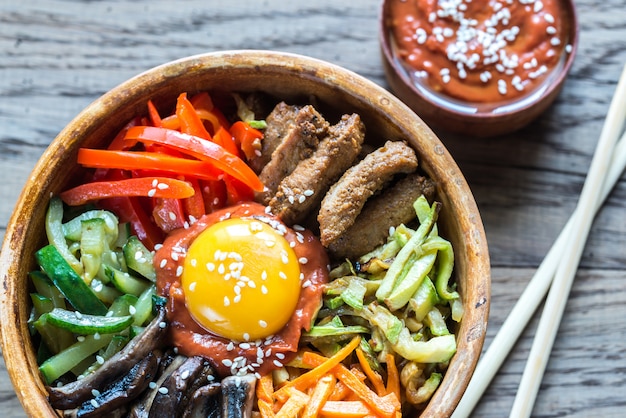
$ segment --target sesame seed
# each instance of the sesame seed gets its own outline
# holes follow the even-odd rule
[[[276,353],[275,355],[278,359],[283,360],[285,359],[285,355],[282,353]]]
[[[150,189],[147,194],[149,198],[150,197],[154,197],[156,194],[156,189]]]
[[[268,290],[266,286],[264,284],[263,286],[262,284],[261,289],[262,294],[268,294]]]
[[[206,265],[206,267],[209,272],[213,272],[215,269],[215,264],[211,262],[208,262]]]
[[[101,394],[99,390],[95,389],[93,389],[92,388],[91,393],[93,397],[97,397]]]
[[[237,285],[235,286],[234,287],[234,291],[236,295],[240,295],[241,293],[241,288]]]
[[[289,244],[290,248],[295,248],[296,244],[294,241],[291,241]]]
[[[170,211],[168,215],[170,219],[170,220],[175,221],[177,218],[176,214],[174,212]]]
[[[239,303],[241,300],[241,295],[239,294],[237,295],[233,298],[233,302],[235,303]]]
[[[149,388],[151,389],[155,389],[157,386],[158,385],[154,382],[152,380],[149,384]]]
[[[553,15],[549,13],[545,13],[544,16],[543,15],[545,21],[549,23],[554,23],[555,21],[555,19]]]
[[[194,258],[190,260],[190,262],[191,266],[196,267],[197,265],[197,259]]]
[[[224,296],[223,305],[226,307],[230,305],[230,299],[226,296]]]
[[[190,371],[188,370],[184,370],[181,374],[181,378],[182,380],[186,380],[190,375]]]
[[[160,268],[164,268],[165,267],[167,263],[167,258],[166,260],[165,258],[161,260],[160,265],[159,263]]]
[[[301,264],[306,264],[308,263],[308,259],[306,257],[303,257],[299,258],[300,265]]]
[[[193,292],[193,290],[194,292],[197,285],[197,282],[192,282],[189,286],[189,290]]]
[[[290,263],[289,262],[288,254],[287,254],[284,252],[282,252],[281,255],[281,259],[282,263],[286,264]]]
[[[156,187],[161,190],[164,190],[169,189],[170,186],[168,184],[164,183],[158,183],[158,185]]]
[[[280,368],[284,366],[283,365],[280,361],[276,360],[274,360],[273,363],[276,367]]]
[[[178,261],[179,257],[179,254],[177,252],[173,251],[172,250],[170,257],[171,257],[173,261]]]
[[[279,271],[279,277],[284,280],[288,279],[287,278],[286,274],[285,273],[281,271],[280,273]]]
[[[219,265],[217,270],[219,274],[223,275],[225,272],[225,267],[223,263],[219,263],[221,264]]]
[[[271,240],[266,240],[265,243],[268,248],[271,248],[275,246],[276,242]]]
[[[231,367],[233,364],[233,362],[229,359],[223,359],[222,362],[223,365],[227,367]]]
[[[266,328],[267,326],[267,322],[263,320],[259,320],[259,322],[258,322],[260,327],[262,328]]]
[[[160,243],[155,245],[154,246],[154,250],[156,251],[160,250],[163,246],[164,245]]]
[[[160,387],[158,390],[158,392],[165,395],[166,394],[168,394],[169,390],[165,387]]]
[[[153,189],[155,186],[156,188],[159,182],[158,179],[153,179],[152,184]]]
[[[234,350],[235,346],[233,342],[231,340],[227,346],[227,351],[231,351]]]
[[[290,204],[294,204],[295,201],[294,196],[290,195],[288,198],[288,200]]]
[[[90,403],[94,408],[98,408],[99,406],[99,405],[96,399],[92,399],[91,398]]]
[[[557,33],[557,29],[553,26],[548,26],[546,29],[546,33],[552,35],[556,34]]]
[[[74,312],[77,319],[82,319],[82,314],[78,311],[76,311]]]
[[[309,280],[305,280],[307,281],[303,282],[301,287],[304,288],[306,288],[312,285],[312,282]]]
[[[81,342],[85,341],[85,337],[83,336],[78,336],[77,339],[77,341]]]
[[[129,312],[131,315],[135,315],[136,311],[136,307],[132,305],[130,305],[129,308]]]
[[[183,266],[178,266],[176,270],[176,276],[179,277],[182,275],[183,271]]]
[[[163,329],[167,327],[167,323],[163,321],[162,320],[159,324],[159,328]]]
[[[266,271],[264,269],[261,274],[261,278],[262,280],[266,280],[268,276]]]
[[[561,42],[559,38],[557,37],[552,37],[550,41],[550,44],[554,46],[556,46],[560,45]]]
[[[93,338],[96,340],[100,340],[101,337],[99,333],[95,333],[94,335],[93,333]]]

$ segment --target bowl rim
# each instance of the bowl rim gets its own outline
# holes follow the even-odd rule
[[[0,253],[0,276],[4,290],[0,295],[0,315],[3,319],[0,333],[4,359],[19,400],[29,416],[57,416],[47,401],[45,389],[39,375],[30,343],[12,344],[12,337],[16,335],[26,335],[27,307],[20,307],[16,302],[20,289],[15,284],[27,285],[23,277],[16,277],[19,271],[17,263],[12,262],[24,249],[24,235],[28,221],[23,210],[31,204],[30,210],[35,213],[32,203],[50,194],[49,178],[52,173],[49,160],[64,154],[70,144],[66,141],[76,130],[84,128],[84,119],[89,116],[91,125],[97,126],[102,103],[120,99],[123,106],[129,91],[140,89],[152,80],[155,74],[165,73],[169,76],[184,68],[195,66],[211,68],[219,64],[227,69],[229,65],[239,67],[243,65],[257,72],[259,61],[272,71],[279,69],[302,73],[309,77],[350,92],[365,103],[399,109],[402,116],[394,122],[409,130],[419,128],[423,143],[433,147],[434,158],[440,159],[448,179],[445,186],[450,188],[446,193],[454,191],[460,199],[455,205],[471,214],[467,230],[462,231],[464,244],[473,263],[470,267],[474,275],[483,275],[484,279],[476,293],[480,298],[472,302],[472,318],[475,322],[472,328],[466,329],[463,320],[458,331],[464,330],[464,339],[457,338],[460,347],[466,347],[471,351],[470,356],[464,356],[455,362],[458,354],[452,359],[456,375],[445,373],[444,382],[455,379],[448,393],[436,392],[429,405],[433,405],[435,399],[439,405],[432,412],[440,417],[441,412],[452,413],[467,385],[480,355],[485,337],[490,303],[490,267],[486,236],[476,203],[465,179],[445,147],[424,122],[407,106],[389,92],[373,82],[345,68],[319,59],[291,53],[261,50],[226,50],[192,55],[161,64],[138,74],[119,84],[96,99],[75,116],[57,135],[36,163],[16,203],[14,211],[9,221]],[[362,95],[362,91],[373,92],[379,98],[379,103],[371,103],[369,97]],[[28,373],[21,372],[23,367],[28,367]],[[38,180],[43,173],[45,182]]]
[[[402,83],[403,88],[408,90],[407,94],[411,94],[418,97],[420,101],[438,109],[446,115],[451,115],[457,118],[463,118],[481,123],[487,120],[506,118],[513,114],[518,114],[534,106],[545,98],[554,97],[561,87],[571,69],[577,53],[580,35],[580,31],[575,2],[571,0],[558,0],[565,4],[570,16],[570,29],[569,33],[571,49],[555,79],[549,84],[539,97],[527,102],[508,111],[495,113],[491,111],[461,112],[450,106],[443,106],[422,93],[398,66],[390,44],[390,37],[387,23],[389,3],[396,0],[384,0],[380,2],[379,10],[378,35],[380,48],[386,66]],[[444,96],[441,101],[448,101]]]

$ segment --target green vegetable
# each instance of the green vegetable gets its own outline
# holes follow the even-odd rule
[[[50,201],[48,210],[46,216],[46,220],[45,224],[47,237],[50,244],[54,246],[62,257],[79,276],[83,271],[83,266],[70,250],[66,242],[62,224],[63,216],[63,202],[57,197],[52,197]]]
[[[130,294],[138,296],[146,290],[151,284],[151,283],[146,280],[132,276],[130,273],[119,270],[109,266],[105,265],[104,270],[106,275],[114,286],[123,293]]]
[[[130,236],[123,248],[123,252],[125,261],[128,268],[131,269],[154,283],[156,280],[156,273],[153,264],[153,255],[136,236]]]
[[[103,210],[92,210],[83,213],[70,220],[62,225],[63,232],[66,239],[77,242],[81,240],[82,232],[82,222],[93,219],[102,219],[104,222],[104,232],[107,237],[107,241],[111,246],[117,239],[119,233],[118,226],[118,218],[111,212]]]
[[[87,284],[90,284],[93,279],[99,272],[102,261],[102,257],[105,251],[106,238],[105,225],[105,220],[102,218],[92,218],[81,221],[81,230],[80,243],[81,259],[84,269],[82,277]]]
[[[417,274],[407,275],[413,264],[422,254],[421,250],[421,246],[428,236],[435,225],[440,205],[435,202],[430,209],[427,216],[408,242],[402,248],[398,253],[386,274],[376,294],[379,301],[384,301],[396,309],[407,303],[412,294],[411,290],[415,291],[417,287],[414,282],[423,276]],[[426,201],[423,196],[417,199]],[[393,294],[394,299],[390,299]],[[403,283],[406,278],[406,283]]]
[[[413,311],[417,321],[422,321],[434,306],[440,302],[434,285],[429,277],[425,277],[418,289],[408,302],[409,305]]]
[[[73,307],[81,313],[97,315],[104,315],[107,311],[106,307],[91,289],[61,255],[54,245],[49,244],[36,252],[35,256],[40,266]]]
[[[310,331],[303,333],[303,336],[315,338],[328,337],[333,337],[358,334],[361,333],[369,333],[369,329],[367,327],[355,325],[353,326],[345,326],[338,316],[334,316],[332,320],[322,325],[316,325],[311,327]]]
[[[94,334],[110,334],[119,332],[125,329],[131,325],[133,321],[132,316],[103,316],[83,314],[79,312],[56,308],[44,315],[47,322],[53,325],[77,334],[85,335]]]
[[[47,360],[38,367],[43,376],[47,384],[50,384],[60,377],[71,370],[88,357],[109,344],[113,337],[113,334],[103,335],[96,334],[87,336],[82,340],[77,342]]]

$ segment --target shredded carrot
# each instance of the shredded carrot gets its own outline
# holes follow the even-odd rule
[[[317,358],[322,358],[323,360],[316,364],[314,368],[293,380],[289,381],[281,388],[276,392],[280,392],[292,387],[296,388],[300,390],[304,390],[308,387],[312,386],[321,378],[353,352],[360,342],[360,337],[358,336],[350,341],[346,346],[342,347],[339,351],[329,358],[310,352],[303,352],[303,362],[307,363],[306,356],[313,355]]]
[[[335,386],[336,380],[334,376],[329,374],[321,378],[314,387],[310,395],[310,399],[306,406],[301,418],[313,418],[317,417],[325,403],[326,403]]]
[[[310,398],[304,393],[294,388],[291,387],[286,389],[290,397],[288,399],[275,416],[278,418],[290,418],[297,417],[300,412],[304,409]]]
[[[401,399],[401,390],[399,373],[395,361],[395,356],[391,353],[386,354],[387,372],[387,382],[386,393],[393,393],[396,395],[397,399]]]
[[[327,401],[322,408],[321,413],[322,416],[330,418],[355,418],[368,416],[373,413],[364,402],[360,401]]]
[[[367,376],[370,380],[376,392],[379,396],[384,396],[387,392],[381,375],[374,370],[373,370],[362,349],[359,346],[355,351],[360,364],[363,371]]]
[[[351,391],[349,387],[344,383],[340,381],[336,381],[335,387],[329,398],[330,400],[337,401],[342,401],[347,399],[347,398],[351,393]]]
[[[337,364],[332,370],[336,377],[347,386],[365,403],[374,411],[381,416],[390,418],[394,417],[397,410],[400,410],[400,402],[394,393],[382,397],[378,395],[362,382],[349,370],[342,364]],[[327,361],[327,358],[314,353],[306,353],[302,360],[316,368]]]

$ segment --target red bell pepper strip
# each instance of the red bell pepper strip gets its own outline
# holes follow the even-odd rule
[[[248,123],[241,121],[237,121],[231,126],[230,131],[236,142],[248,161],[259,157],[258,153],[261,149],[261,141],[264,136],[262,132],[252,127]]]
[[[166,233],[168,233],[176,229],[184,227],[185,221],[183,206],[180,199],[164,198],[155,198],[154,201],[155,204],[152,212],[153,218],[157,226]]]
[[[264,189],[263,184],[251,168],[240,158],[227,151],[222,147],[210,141],[191,135],[181,133],[170,129],[142,126],[136,126],[129,129],[126,134],[126,139],[131,141],[136,140],[146,143],[158,143],[170,146],[202,160],[207,160],[212,162],[216,167],[246,184],[254,190],[259,192]]]
[[[224,182],[226,186],[227,194],[227,201],[229,205],[234,205],[238,203],[254,200],[254,191],[248,186],[242,182],[235,178],[227,175],[224,178]]]
[[[211,134],[206,129],[203,123],[192,104],[187,98],[186,93],[181,93],[178,97],[176,107],[176,114],[180,122],[180,131],[183,133],[196,136],[204,139],[211,140]]]
[[[190,100],[201,119],[206,120],[212,124],[214,133],[221,127],[228,129],[230,128],[230,124],[222,112],[216,107],[215,107],[210,95],[206,92],[202,92],[193,96]]]
[[[217,131],[213,137],[213,142],[214,142],[221,146],[229,152],[236,156],[240,157],[240,154],[234,138],[224,127],[220,127]]]
[[[200,184],[206,212],[211,213],[226,206],[227,200],[227,196],[225,183],[221,180],[209,181],[202,181],[201,179]]]
[[[125,126],[118,132],[116,136],[112,141],[107,148],[110,150],[125,150],[130,148],[134,145],[129,143],[125,139],[125,135],[127,131],[130,127],[137,126],[141,124],[141,117],[135,117]]]
[[[162,125],[162,120],[155,106],[151,100],[148,100],[147,104],[148,110],[149,115],[152,126],[159,127],[163,126]]]
[[[186,180],[191,184],[194,189],[194,195],[188,198],[182,200],[184,210],[190,220],[193,216],[193,218],[198,219],[206,213],[205,208],[204,200],[202,194],[200,183],[197,179],[190,178]]]
[[[94,200],[104,199],[114,197],[133,196],[159,197],[180,199],[189,197],[193,195],[194,191],[193,187],[184,181],[174,179],[165,177],[148,177],[144,178],[134,178],[121,180],[94,182],[80,185],[65,191],[60,194],[61,199],[67,204],[71,206],[78,206]]]
[[[151,251],[154,249],[155,245],[163,242],[163,233],[150,218],[140,203],[138,197],[117,197],[115,198],[105,199],[98,202],[98,206],[103,209],[108,210],[116,214],[119,218],[121,222],[127,222],[130,224],[132,233],[137,236],[142,243]]]
[[[208,180],[216,180],[222,175],[221,171],[217,169],[210,162],[176,157],[168,155],[162,152],[126,151],[105,150],[82,148],[78,150],[77,162],[85,167],[98,168],[113,168],[131,170],[150,170],[155,169],[162,172],[166,172]]]

